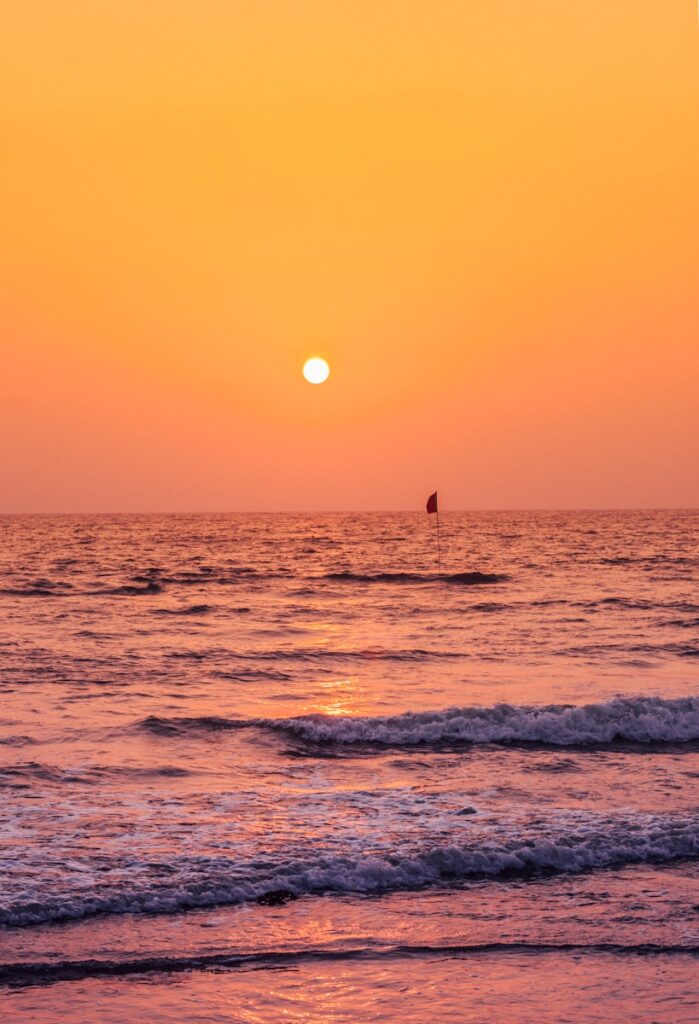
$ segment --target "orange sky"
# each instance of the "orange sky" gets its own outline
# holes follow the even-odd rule
[[[0,511],[328,509],[418,507],[437,485],[445,508],[699,506],[699,38],[696,4],[687,0],[487,0],[148,0],[5,0],[0,6],[0,431]],[[315,388],[301,378],[302,360],[316,353],[328,358],[333,370],[329,383]]]

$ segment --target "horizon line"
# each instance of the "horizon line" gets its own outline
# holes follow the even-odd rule
[[[398,508],[343,509],[292,509],[166,510],[44,510],[20,510],[8,511],[0,510],[0,517],[23,516],[152,516],[263,515],[337,515],[426,514],[425,508]],[[461,513],[505,513],[608,512],[699,512],[699,505],[683,506],[549,506],[446,508],[440,508],[440,514]]]

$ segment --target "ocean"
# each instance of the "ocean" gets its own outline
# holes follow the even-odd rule
[[[699,512],[456,512],[441,515],[442,576],[437,573],[435,517],[422,514],[86,515],[0,517],[0,1003],[11,1022],[394,1022],[673,1022],[699,1021]]]

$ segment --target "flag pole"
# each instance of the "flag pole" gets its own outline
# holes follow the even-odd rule
[[[437,490],[431,494],[427,500],[426,508],[428,515],[428,519],[431,514],[436,514],[437,543],[438,565],[438,576],[440,579],[442,574],[441,565],[441,543],[439,517],[438,496]]]

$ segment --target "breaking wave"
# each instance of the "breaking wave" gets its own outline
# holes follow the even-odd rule
[[[154,879],[152,863],[142,865],[137,877],[133,877],[134,863],[129,863],[129,881],[111,886],[104,874],[93,887],[0,905],[0,925],[23,926],[79,919],[102,914],[172,914],[196,908],[237,904],[277,896],[287,898],[315,894],[376,894],[413,890],[474,879],[513,879],[563,873],[567,874],[637,864],[660,864],[699,858],[699,817],[638,815],[631,819],[595,819],[556,834],[516,836],[464,845],[454,843],[409,853],[323,856],[266,862],[244,862],[218,857],[177,857],[166,863],[166,881],[162,872]]]
[[[162,734],[193,731],[256,728],[274,730],[313,744],[411,747],[455,743],[480,744],[536,744],[556,746],[594,746],[625,742],[637,744],[679,744],[699,741],[699,697],[671,699],[639,696],[580,706],[565,705],[523,706],[500,704],[489,707],[476,706],[428,712],[408,712],[399,715],[343,717],[313,715],[285,718],[236,719],[213,716],[190,718],[151,717],[140,723],[142,728]]]

